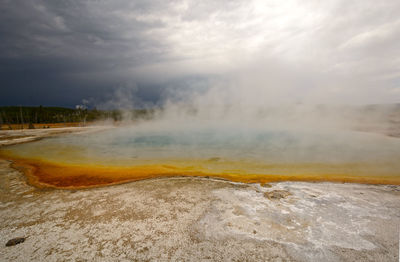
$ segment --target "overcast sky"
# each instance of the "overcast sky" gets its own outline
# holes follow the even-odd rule
[[[309,103],[355,103],[359,104],[400,102],[400,0],[329,1],[263,0],[214,1],[117,0],[109,1],[0,0],[0,105],[48,105],[75,106],[85,99],[93,105],[106,105],[122,96],[138,103],[157,103],[178,92],[200,92],[216,86],[222,90],[265,97],[265,104],[273,101]]]

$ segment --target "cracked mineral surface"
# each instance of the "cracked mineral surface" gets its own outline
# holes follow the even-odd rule
[[[178,261],[398,261],[400,213],[400,186],[326,183],[283,182],[264,185],[235,183],[207,178],[168,178],[152,179],[112,186],[80,190],[38,189],[27,185],[23,175],[10,167],[10,161],[0,160],[0,261],[157,261],[169,260]],[[25,237],[26,241],[16,246],[6,247],[7,241],[17,237]]]

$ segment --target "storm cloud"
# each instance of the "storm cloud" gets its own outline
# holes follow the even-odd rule
[[[395,0],[373,1],[283,1],[182,1],[132,1],[126,0],[104,1],[49,1],[0,0],[0,83],[1,89],[0,104],[45,105],[73,106],[85,99],[94,105],[105,105],[124,89],[137,104],[157,104],[174,97],[217,89],[219,93],[232,93],[236,98],[253,103],[336,103],[364,104],[373,103],[394,103],[400,100],[400,2]]]

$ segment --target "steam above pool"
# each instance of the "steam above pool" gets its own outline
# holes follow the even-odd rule
[[[168,125],[160,120],[123,127],[113,128],[103,132],[76,135],[74,134],[46,139],[32,143],[16,145],[3,150],[2,154],[33,168],[31,172],[34,182],[47,186],[57,186],[62,187],[79,186],[80,180],[87,181],[81,186],[89,186],[122,182],[152,177],[167,176],[212,176],[247,182],[264,182],[282,180],[320,180],[377,183],[400,183],[400,165],[398,161],[400,154],[400,143],[398,139],[376,134],[328,128],[292,128],[288,126],[251,126],[233,124],[221,125],[208,123],[204,125],[172,122]]]

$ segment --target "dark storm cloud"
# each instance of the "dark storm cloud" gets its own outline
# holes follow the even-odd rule
[[[400,39],[400,2],[394,0],[374,1],[305,1],[291,0],[285,1],[267,0],[206,1],[178,0],[173,1],[87,0],[51,1],[0,0],[0,83],[1,89],[0,104],[47,104],[74,105],[82,100],[101,101],[108,98],[119,88],[131,88],[138,98],[155,104],[178,89],[184,92],[196,89],[204,90],[204,83],[212,86],[216,78],[225,81],[225,85],[241,86],[239,94],[244,95],[263,94],[272,101],[343,101],[363,103],[380,102],[395,102],[400,100],[400,64],[398,43]]]
[[[132,4],[125,6],[126,2],[113,1],[109,2],[77,1],[16,1],[2,1],[0,7],[1,16],[0,23],[0,66],[2,93],[0,104],[7,104],[21,103],[26,104],[37,104],[41,99],[45,103],[70,105],[79,102],[83,96],[98,96],[106,90],[126,82],[133,81],[125,74],[119,74],[120,70],[158,61],[163,55],[163,46],[161,42],[142,35],[155,27],[162,27],[161,22],[145,22],[134,19],[126,23],[118,12],[130,9],[146,11],[150,8],[145,2]]]
[[[81,1],[20,1],[3,1],[1,7],[2,17],[1,30],[2,38],[1,49],[3,56],[15,58],[26,57],[71,59],[79,62],[86,59],[105,62],[105,67],[124,59],[127,64],[137,64],[152,60],[152,54],[157,55],[161,47],[160,42],[154,41],[150,38],[143,35],[148,29],[161,26],[160,23],[152,23],[139,21],[135,19],[125,23],[118,12],[123,12],[117,5],[105,4],[101,2]],[[128,61],[129,57],[134,59]]]

